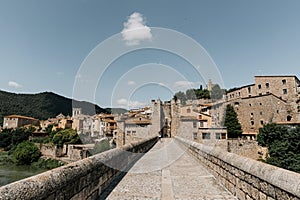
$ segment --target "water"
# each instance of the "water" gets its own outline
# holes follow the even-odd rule
[[[45,169],[39,169],[29,166],[23,166],[5,165],[0,165],[0,187],[7,184],[23,179],[40,173],[41,173],[48,170]]]

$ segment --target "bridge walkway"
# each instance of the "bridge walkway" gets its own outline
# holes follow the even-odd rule
[[[157,142],[154,147],[143,156],[128,172],[108,196],[107,199],[114,200],[137,199],[150,200],[154,199],[179,200],[192,200],[196,199],[205,200],[234,200],[238,199],[235,197],[221,185],[217,183],[217,182],[213,175],[208,172],[195,158],[190,155],[171,138],[163,138],[161,142]]]

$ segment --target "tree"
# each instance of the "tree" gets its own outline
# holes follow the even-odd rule
[[[185,93],[180,91],[176,93],[175,92],[174,99],[176,101],[179,99],[181,102],[181,104],[185,105],[187,99]]]
[[[195,89],[188,89],[187,91],[186,89],[185,96],[186,94],[186,99],[191,100],[195,100],[197,98],[195,93]]]
[[[202,90],[200,87],[200,89],[196,89],[195,92],[197,99],[210,99],[210,92],[206,89]]]
[[[228,104],[226,107],[225,118],[224,122],[224,126],[228,128],[227,129],[228,138],[235,138],[239,137],[242,133],[241,125],[238,120],[237,115],[237,114],[232,106]]]
[[[49,134],[51,133],[53,128],[53,124],[47,124],[49,125],[45,128],[45,132]]]
[[[59,146],[63,146],[65,144],[81,144],[81,142],[80,138],[78,134],[75,130],[71,129],[64,129],[59,131],[53,136],[52,141],[55,144]]]
[[[29,139],[29,137],[35,130],[35,128],[30,126],[29,128],[25,128],[9,129],[4,129],[0,134],[0,147],[5,149],[8,150],[13,148],[20,143]]]
[[[265,161],[270,164],[290,170],[300,173],[300,126],[293,128],[288,128],[288,127],[271,123],[272,124],[267,124],[262,128],[259,131],[257,138],[258,143],[262,146],[268,147],[268,154]]]
[[[257,136],[257,138],[258,144],[264,147],[266,147],[276,141],[282,141],[285,137],[285,136],[288,131],[286,127],[277,125],[278,124],[273,123],[269,123],[269,124],[264,125],[264,127],[259,129],[259,133]]]
[[[28,129],[22,128],[18,128],[14,130],[12,130],[12,133],[11,131],[12,137],[11,144],[14,146],[18,145],[20,143],[29,139],[29,137],[35,129]]]
[[[211,99],[216,100],[222,99],[224,94],[225,93],[223,89],[222,90],[218,84],[214,84],[216,85],[213,85],[211,92]]]
[[[16,160],[18,164],[25,165],[29,165],[33,162],[37,161],[41,155],[39,150],[37,146],[36,147],[34,143],[27,141],[25,141],[17,145],[17,147],[13,153],[13,155]]]
[[[0,134],[0,148],[8,148],[10,146],[12,138],[12,134],[11,133],[12,129],[4,129]]]

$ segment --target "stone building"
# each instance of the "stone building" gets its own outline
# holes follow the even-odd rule
[[[152,136],[156,136],[162,132],[165,122],[169,123],[165,118],[165,114],[163,113],[167,113],[170,111],[164,111],[164,107],[162,102],[158,99],[157,101],[153,100],[151,102],[151,108],[147,107],[142,109],[132,110],[125,114],[120,116],[117,120],[117,129],[115,138],[117,146],[118,147],[122,146],[128,143],[136,141],[147,138]]]
[[[118,116],[114,114],[105,114],[101,113],[92,117],[92,121],[91,134],[92,137],[113,137],[113,134],[114,132],[117,128],[117,124],[115,118]]]
[[[36,125],[40,122],[36,119],[31,117],[29,117],[18,115],[8,115],[10,116],[5,116],[4,119],[3,124],[3,128],[17,128],[22,127],[26,125]]]
[[[220,122],[217,121],[219,115],[216,111],[222,110],[221,108],[223,104],[214,104],[209,100],[205,101],[201,100],[202,101],[194,101],[189,104],[183,106],[179,103],[171,102],[172,118],[172,135],[176,135],[191,140],[198,142],[203,143],[210,145],[222,145],[226,149],[226,145],[227,133],[226,128],[222,127]],[[217,107],[219,109],[213,109]]]
[[[69,116],[65,116],[61,113],[54,118],[49,118],[46,120],[40,120],[40,127],[43,133],[43,131],[45,131],[48,126],[51,125],[53,126],[52,130],[56,130],[57,128],[64,129],[68,128],[72,128],[73,121],[71,117]]]
[[[260,127],[267,123],[294,124],[300,123],[300,80],[295,76],[255,76],[255,83],[238,88],[235,89],[227,93],[226,97],[227,97],[226,103],[233,105],[238,115],[238,118],[242,126],[243,134],[248,135],[256,135]]]

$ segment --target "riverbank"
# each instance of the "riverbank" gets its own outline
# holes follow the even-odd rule
[[[0,151],[0,187],[7,184],[38,174],[46,171],[63,165],[64,164],[63,162],[51,159],[47,159],[41,158],[36,162],[35,162],[30,165],[17,165],[12,157],[8,154],[9,153],[4,151]]]

